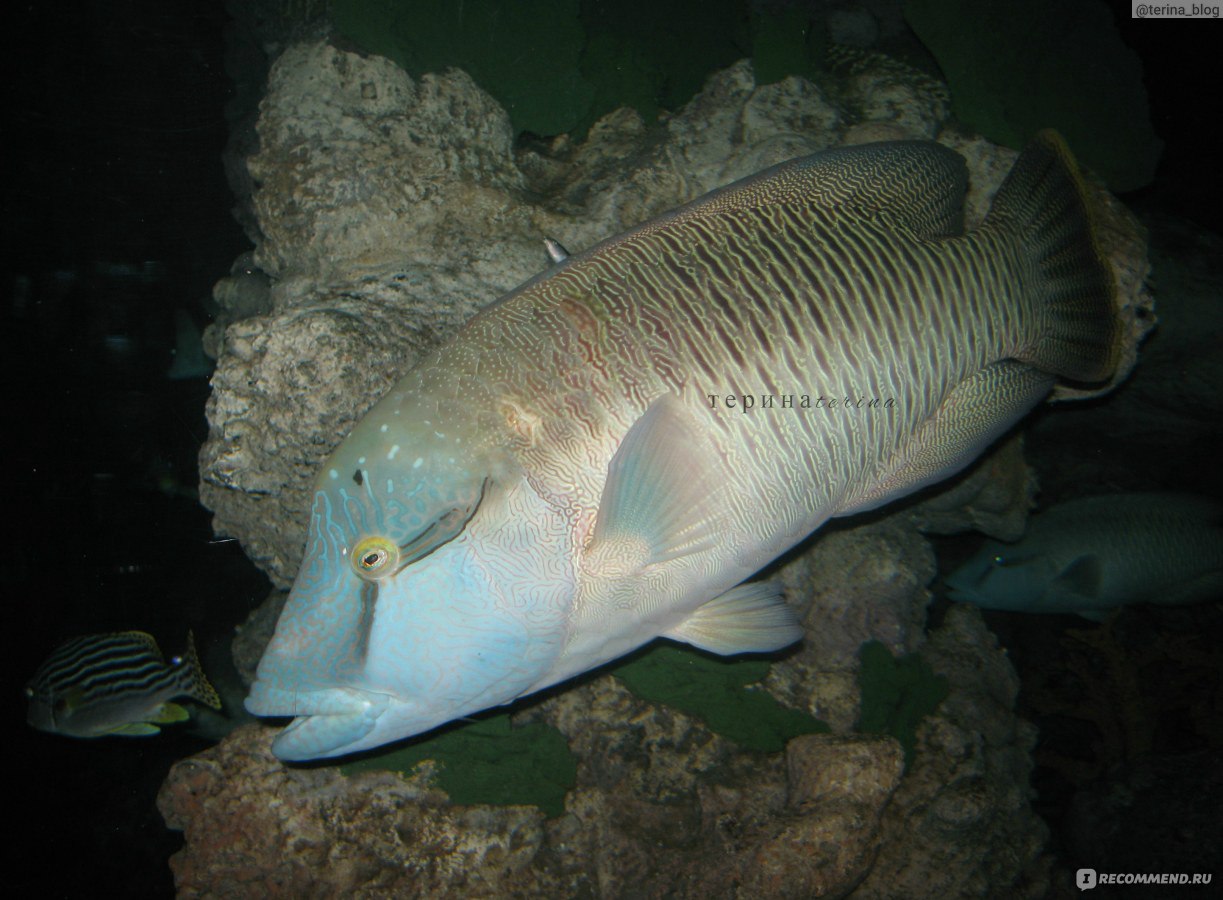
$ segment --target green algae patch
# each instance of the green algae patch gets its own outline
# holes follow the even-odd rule
[[[755,658],[718,658],[683,646],[657,645],[629,662],[612,668],[611,673],[639,697],[673,707],[704,721],[710,729],[746,749],[767,752],[781,752],[788,740],[799,735],[830,731],[828,725],[804,712],[784,706],[761,688],[753,687],[767,675],[770,662]]]
[[[508,713],[502,713],[445,731],[433,737],[413,742],[387,753],[364,757],[340,766],[340,771],[348,776],[371,771],[394,771],[410,776],[424,761],[431,760],[437,765],[436,783],[456,804],[535,805],[551,819],[564,813],[564,797],[576,781],[576,762],[563,735],[554,728],[538,722],[513,727]]]
[[[858,731],[892,736],[900,742],[904,750],[906,767],[911,763],[916,745],[916,730],[921,721],[933,712],[948,694],[947,677],[938,674],[916,653],[895,657],[882,642],[868,641],[861,646],[859,652],[860,717],[857,726]]]

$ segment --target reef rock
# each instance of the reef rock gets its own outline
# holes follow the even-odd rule
[[[836,733],[793,737],[780,754],[744,750],[692,715],[637,697],[614,673],[595,676],[527,704],[514,716],[519,725],[542,721],[561,731],[578,766],[560,815],[550,819],[533,807],[454,804],[439,790],[436,766],[426,763],[407,775],[392,771],[345,776],[337,766],[288,767],[270,755],[271,727],[242,727],[216,747],[175,766],[158,801],[168,824],[185,832],[185,847],[171,862],[181,896],[249,896],[288,890],[296,896],[564,896],[713,898],[920,895],[932,883],[946,896],[978,895],[986,887],[1036,897],[1047,884],[1046,829],[1028,806],[1027,784],[1034,731],[1013,716],[1017,676],[974,608],[954,609],[928,638],[922,628],[934,562],[927,544],[904,514],[830,533],[779,573],[782,580],[809,595],[805,619],[811,637],[803,648],[775,666],[763,685],[786,704],[821,715]],[[916,726],[910,762],[892,735],[854,733],[862,708],[859,646],[878,639],[898,655],[916,651],[946,683],[945,699]]]
[[[371,773],[348,779],[333,768],[294,769],[278,764],[270,752],[271,731],[256,725],[240,728],[221,745],[177,764],[161,789],[157,803],[169,827],[183,830],[189,847],[171,860],[179,897],[224,897],[285,896],[300,897],[436,895],[441,888],[468,896],[508,895],[532,887],[545,887],[529,868],[544,838],[542,813],[527,807],[491,809],[450,807],[443,795],[389,773]]]
[[[239,729],[221,745],[175,765],[157,800],[168,825],[184,831],[187,845],[171,862],[180,897],[335,897],[436,896],[459,897],[594,896],[790,897],[843,896],[866,874],[876,854],[881,815],[901,778],[902,754],[896,742],[887,737],[814,735],[792,741],[783,764],[745,768],[722,749],[716,756],[737,770],[719,784],[668,798],[642,797],[638,778],[623,773],[625,791],[589,790],[574,792],[565,815],[548,821],[533,807],[454,806],[426,784],[427,774],[408,779],[389,772],[344,776],[336,768],[290,769],[270,756],[270,731],[254,726]],[[632,730],[640,739],[656,729],[648,716]]]
[[[345,776],[337,766],[288,767],[270,755],[271,727],[241,727],[216,747],[176,764],[162,789],[158,805],[170,827],[185,831],[185,847],[171,860],[180,896],[260,896],[284,892],[303,897],[449,896],[480,897],[561,896],[726,898],[927,896],[930,885],[942,896],[977,896],[988,888],[1019,897],[1041,897],[1049,879],[1044,826],[1028,806],[1027,782],[1034,731],[1012,715],[1018,679],[974,607],[953,610],[921,652],[948,685],[946,699],[917,729],[915,750],[907,771],[902,747],[891,736],[853,733],[803,735],[790,740],[783,755],[744,751],[685,713],[635,697],[614,675],[603,675],[529,706],[517,718],[544,720],[562,731],[579,764],[561,815],[549,819],[533,806],[454,805],[435,785],[435,770],[427,763],[408,776],[388,771]],[[878,533],[841,544],[860,558],[882,546]],[[904,567],[902,555],[879,564],[878,574]]]
[[[871,873],[853,897],[858,898],[1001,896],[1035,899],[1046,895],[1053,859],[1042,851],[1049,829],[1030,807],[1028,779],[1037,729],[1013,715],[1020,679],[975,607],[957,606],[949,610],[941,628],[935,630],[921,653],[935,671],[947,678],[951,689],[934,714],[918,728],[915,758],[894,796],[883,821],[880,852]]]

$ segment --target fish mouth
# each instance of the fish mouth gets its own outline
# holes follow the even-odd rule
[[[388,695],[346,687],[337,687],[307,692],[290,692],[264,687],[257,680],[244,704],[247,710],[257,716],[277,717],[294,716],[293,721],[273,740],[272,749],[275,756],[284,761],[304,761],[341,755],[361,749],[354,745],[374,730],[378,720],[391,702]]]

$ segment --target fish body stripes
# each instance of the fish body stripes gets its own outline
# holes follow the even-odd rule
[[[742,524],[768,530],[754,513],[754,502],[776,485],[777,459],[790,460],[794,498],[817,518],[846,499],[862,477],[892,454],[968,375],[999,358],[1000,348],[1021,345],[1020,323],[1033,317],[1006,313],[1021,301],[1013,287],[1023,279],[1019,256],[991,237],[934,238],[826,214],[818,208],[758,207],[712,218],[695,218],[665,230],[651,230],[612,245],[608,253],[578,254],[554,275],[500,304],[472,337],[487,339],[482,377],[504,363],[507,369],[495,389],[509,394],[517,383],[575,385],[586,404],[574,404],[572,393],[537,391],[517,397],[543,420],[583,418],[583,428],[554,430],[573,437],[526,449],[522,459],[569,481],[589,451],[589,435],[603,433],[605,460],[613,454],[621,436],[658,396],[674,392],[703,417],[722,454],[735,460],[731,476],[742,480]],[[861,414],[718,415],[703,398],[728,394],[794,394],[866,395],[895,402]],[[604,472],[591,470],[588,490],[596,503]],[[507,361],[505,337],[511,336],[520,349]]]
[[[185,696],[218,709],[221,702],[200,667],[192,635],[188,634],[187,649],[183,657],[166,662],[154,638],[145,632],[129,631],[81,636],[65,642],[41,665],[27,687],[30,724],[40,729],[78,737],[93,737],[108,734],[140,735],[157,733],[156,724],[186,719],[185,711],[167,701]]]

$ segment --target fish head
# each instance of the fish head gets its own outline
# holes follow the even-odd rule
[[[72,737],[91,738],[111,733],[120,727],[139,720],[144,711],[136,698],[120,698],[106,702],[88,702],[84,692],[79,686],[71,686],[61,691],[44,685],[30,684],[26,690],[29,703],[26,723],[38,730]]]
[[[295,717],[273,743],[274,754],[288,761],[344,755],[424,732],[455,718],[515,699],[544,673],[560,649],[565,609],[575,590],[563,516],[546,504],[512,465],[475,449],[477,442],[432,418],[389,429],[377,406],[326,462],[316,484],[304,560],[260,665],[245,707],[255,715]]]
[[[69,711],[67,700],[56,696],[47,686],[36,682],[31,682],[25,689],[28,704],[27,721],[29,725],[37,730],[54,733],[60,731],[59,722]]]
[[[1020,545],[1008,545],[997,542],[988,542],[977,554],[962,565],[946,579],[948,595],[953,601],[968,603],[987,609],[1015,611],[1041,611],[1042,601],[1057,573],[1057,563],[1049,556]]]
[[[74,685],[64,690],[57,690],[46,685],[30,684],[26,690],[29,703],[27,717],[28,724],[37,730],[73,737],[94,737],[106,733],[122,722],[114,722],[115,704],[89,704],[85,702],[84,692]]]

